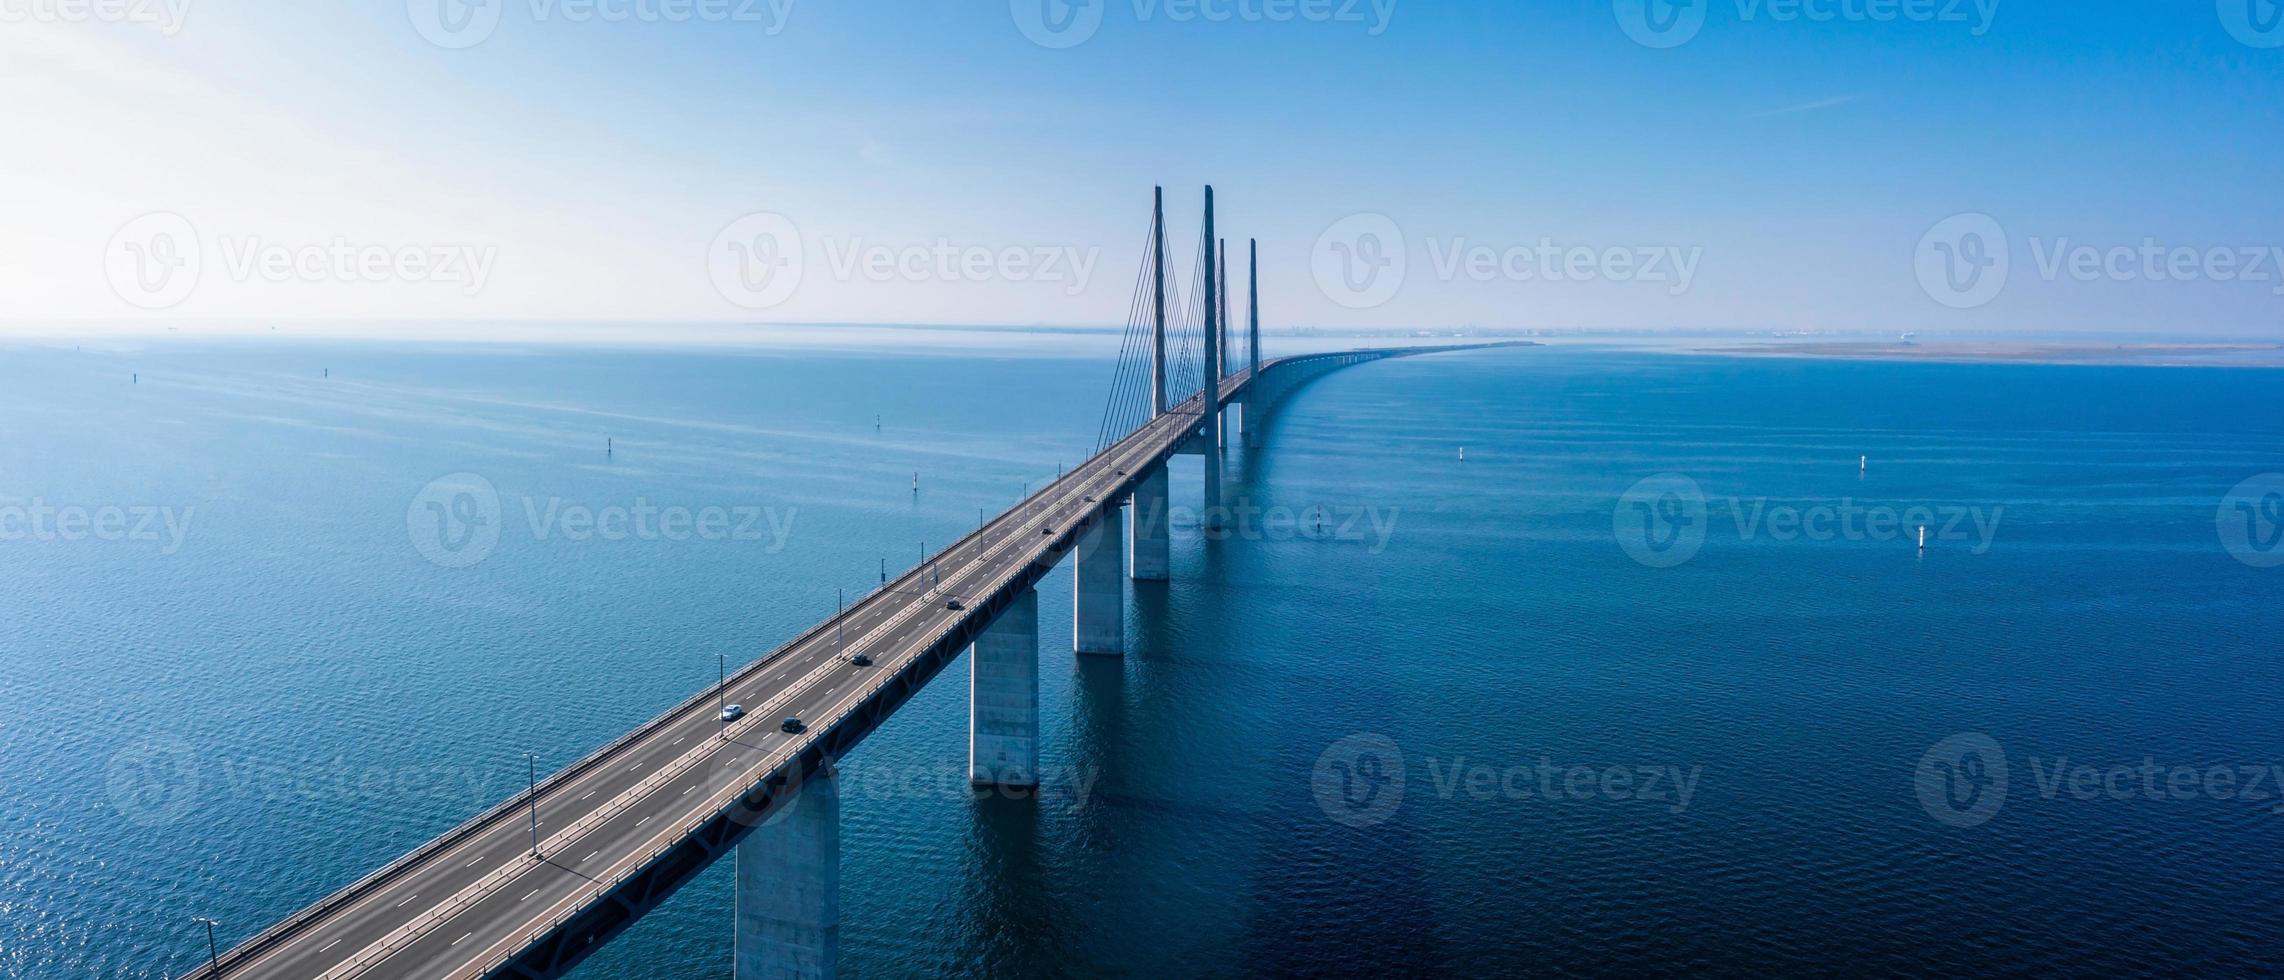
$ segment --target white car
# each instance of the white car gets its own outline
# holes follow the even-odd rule
[[[723,722],[732,722],[741,718],[745,711],[742,705],[732,704],[721,709],[720,718]]]

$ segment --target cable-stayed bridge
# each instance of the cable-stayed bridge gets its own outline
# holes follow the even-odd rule
[[[839,864],[837,762],[963,652],[970,652],[970,781],[980,787],[1038,785],[1038,582],[1068,557],[1074,573],[1074,647],[1082,654],[1123,654],[1127,581],[1169,577],[1168,460],[1183,452],[1204,457],[1204,524],[1223,521],[1219,475],[1228,444],[1225,407],[1239,404],[1245,442],[1255,445],[1265,416],[1282,397],[1323,373],[1367,360],[1488,345],[1362,350],[1261,359],[1256,267],[1249,276],[1248,327],[1233,361],[1225,253],[1214,227],[1212,188],[1187,291],[1169,274],[1162,190],[1094,456],[941,552],[747,667],[521,793],[218,956],[188,977],[401,978],[558,977],[632,924],[717,860],[735,853],[735,959],[738,978],[833,977],[837,969]],[[723,721],[722,704],[751,706],[741,719]]]

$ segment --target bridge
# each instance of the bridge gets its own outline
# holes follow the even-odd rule
[[[1275,402],[1325,372],[1374,359],[1498,344],[1345,351],[1260,360],[1256,261],[1244,364],[1230,369],[1225,251],[1214,232],[1210,187],[1192,297],[1182,300],[1167,273],[1162,190],[1153,214],[1150,247],[1096,454],[995,519],[759,660],[526,790],[220,955],[188,977],[397,978],[558,977],[718,860],[735,854],[735,968],[737,977],[833,977],[837,965],[839,872],[837,762],[963,652],[970,652],[970,781],[981,788],[1038,786],[1038,596],[1034,586],[1068,557],[1074,574],[1074,648],[1081,654],[1121,655],[1125,640],[1125,581],[1169,577],[1168,460],[1185,452],[1204,457],[1204,526],[1224,521],[1219,478],[1233,404],[1250,445]],[[721,706],[748,705],[744,717],[725,723]]]

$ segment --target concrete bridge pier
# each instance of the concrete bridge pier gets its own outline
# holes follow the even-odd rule
[[[1078,541],[1073,567],[1073,649],[1079,654],[1123,655],[1124,649],[1124,624],[1125,536],[1123,508],[1107,506],[1100,518]]]
[[[971,650],[971,700],[970,781],[976,787],[1030,788],[1039,785],[1037,764],[1038,680],[1038,596],[1035,589],[1027,589],[976,639]]]
[[[734,977],[738,980],[829,980],[837,975],[838,930],[839,838],[837,774],[829,766],[812,775],[778,814],[750,834],[736,849],[734,900]]]
[[[1167,465],[1161,462],[1151,467],[1137,485],[1132,495],[1131,552],[1131,578],[1140,581],[1164,581],[1170,579],[1169,476]]]

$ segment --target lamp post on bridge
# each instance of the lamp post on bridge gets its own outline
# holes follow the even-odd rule
[[[536,807],[536,754],[527,752],[527,796],[529,807],[531,842],[531,852],[534,858],[541,857],[537,832]]]
[[[219,975],[218,948],[216,944],[214,932],[215,928],[220,925],[218,921],[208,917],[199,916],[193,918],[194,922],[205,926],[209,945],[210,957],[210,974]]]

